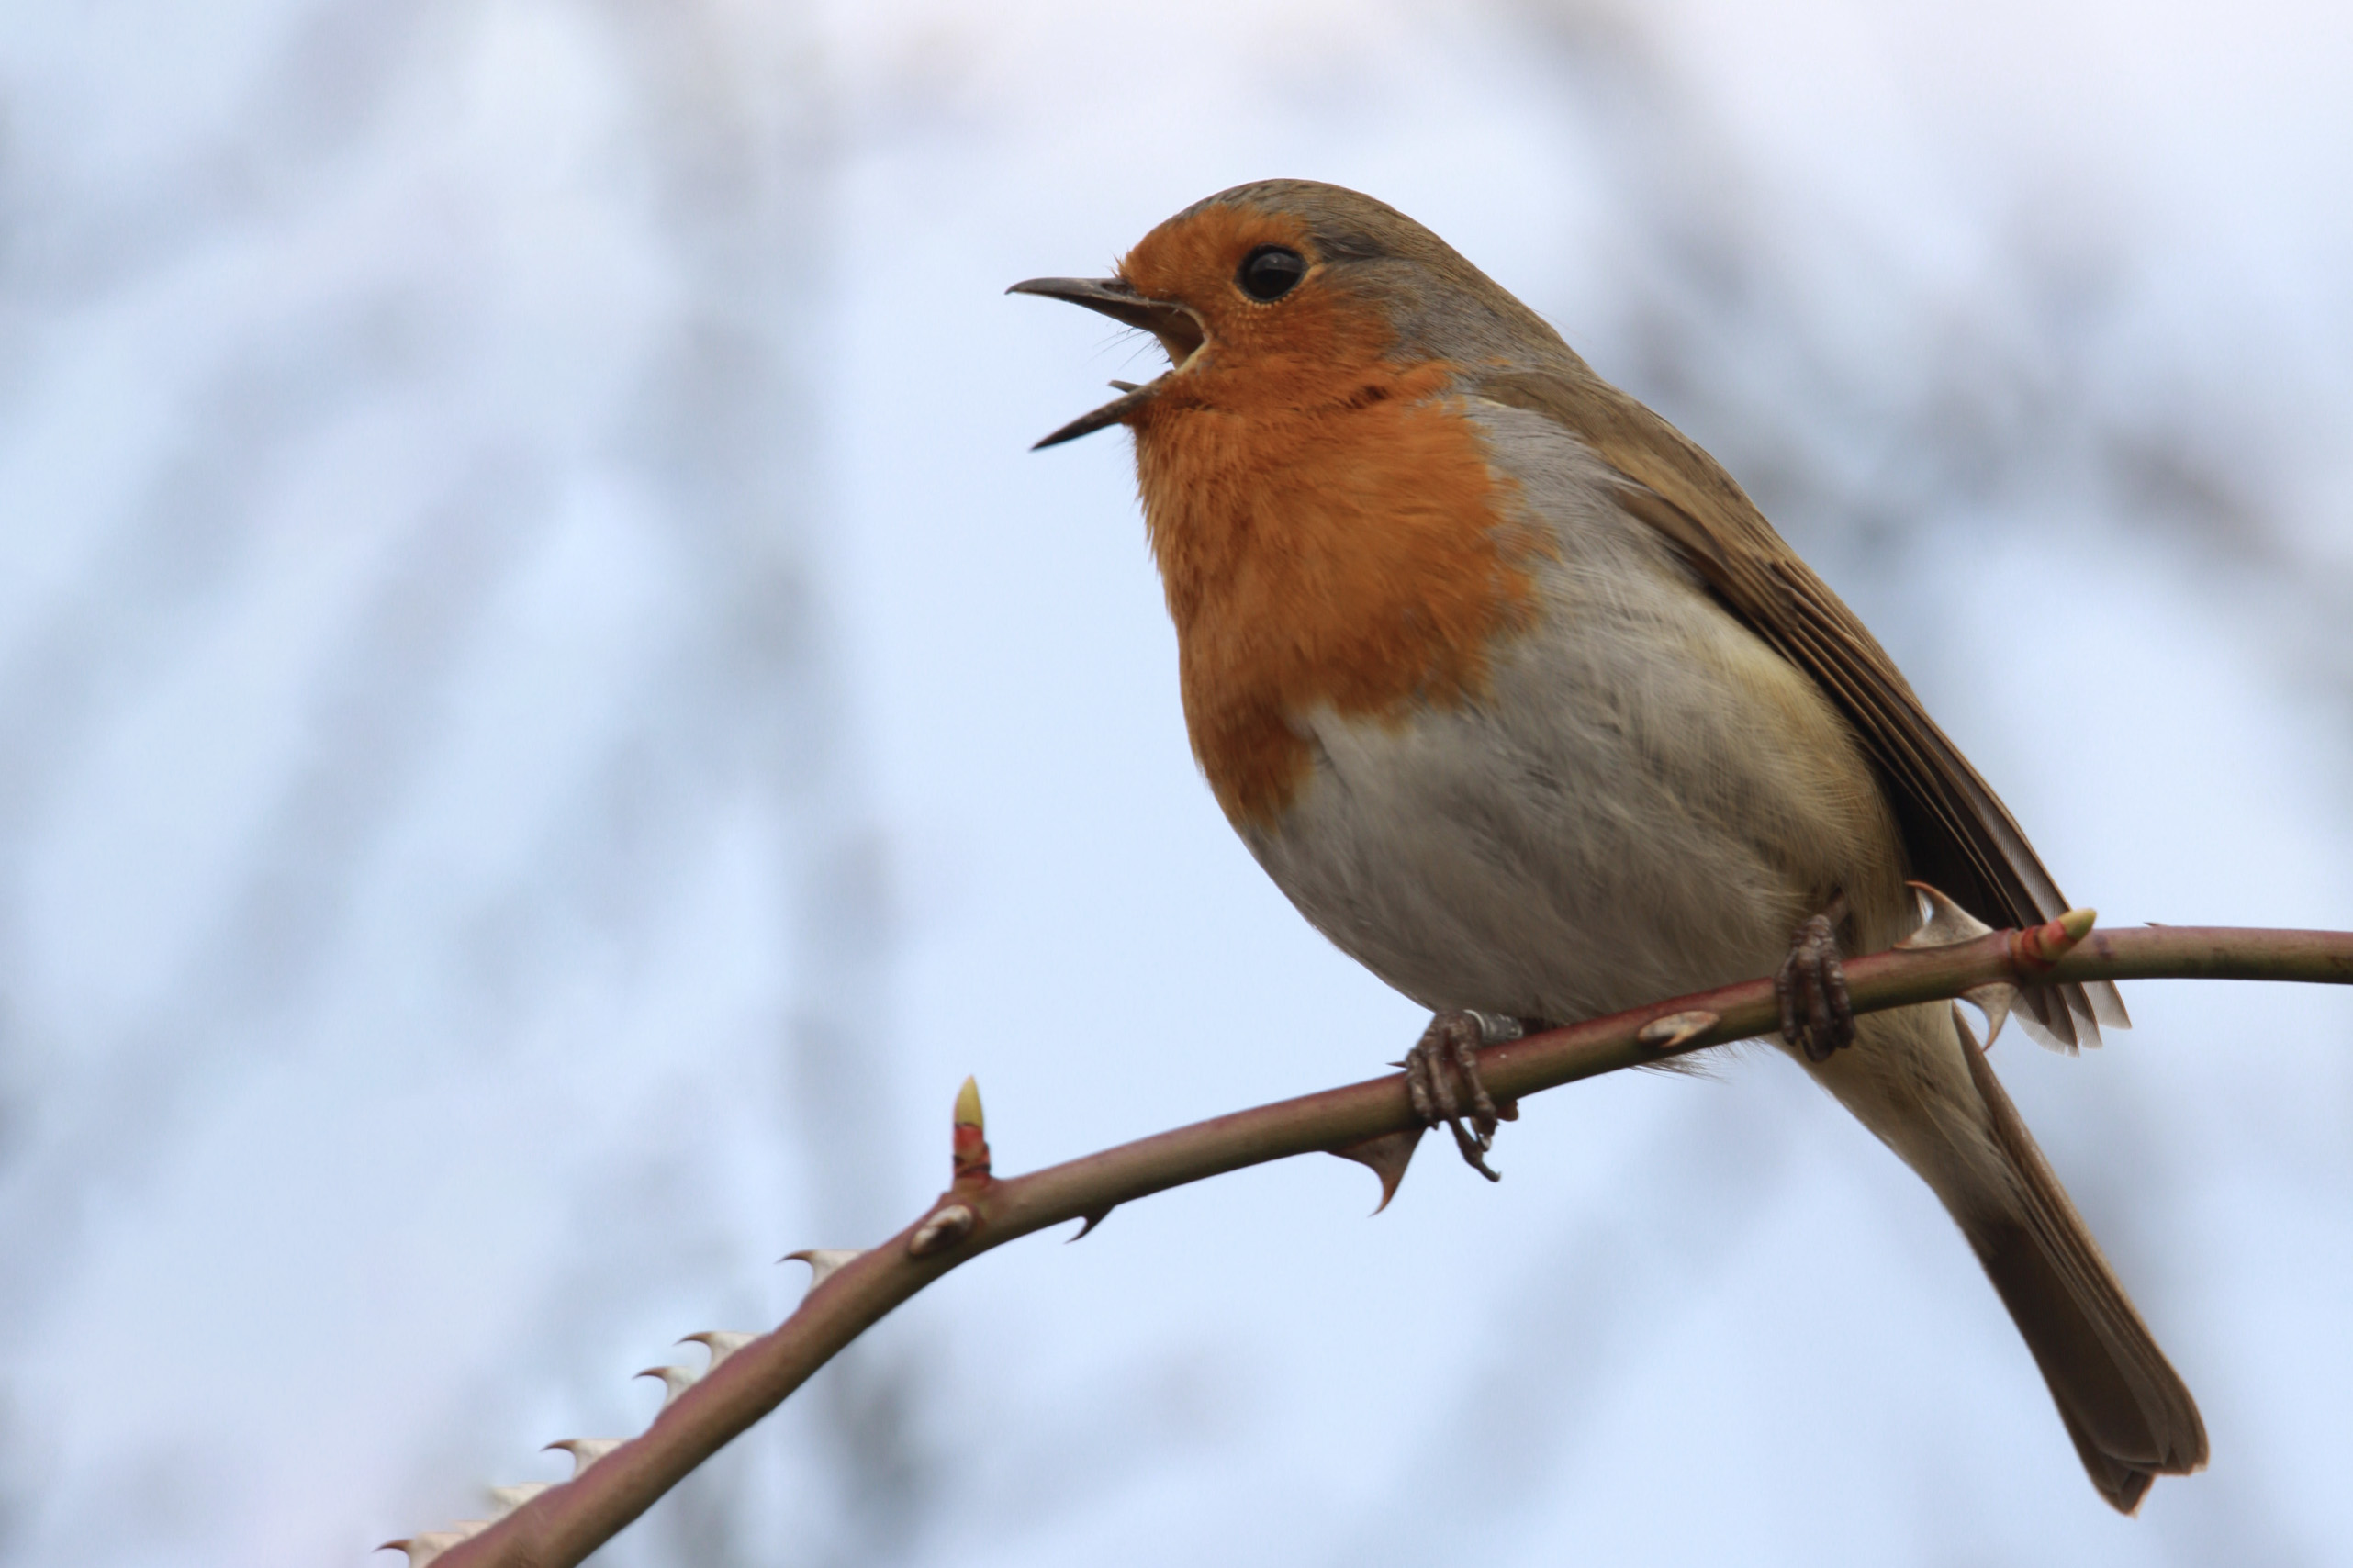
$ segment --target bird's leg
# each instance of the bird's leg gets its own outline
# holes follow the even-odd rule
[[[1794,934],[1789,952],[1776,976],[1775,986],[1779,1006],[1783,1038],[1810,1062],[1820,1063],[1855,1039],[1856,1026],[1838,952],[1836,924],[1845,917],[1847,907],[1843,893],[1834,897],[1827,911],[1808,918]]]
[[[1492,1182],[1501,1179],[1484,1160],[1499,1121],[1517,1119],[1516,1103],[1496,1103],[1480,1078],[1477,1052],[1481,1047],[1519,1038],[1527,1030],[1522,1019],[1467,1010],[1438,1013],[1403,1063],[1413,1110],[1427,1126],[1447,1124],[1465,1161]]]

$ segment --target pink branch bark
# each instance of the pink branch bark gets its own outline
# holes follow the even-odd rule
[[[1393,1186],[1417,1128],[1400,1073],[1224,1115],[1029,1173],[1002,1180],[991,1174],[976,1092],[959,1096],[953,1144],[955,1182],[925,1213],[893,1238],[840,1262],[836,1254],[812,1260],[820,1276],[796,1312],[774,1331],[715,1354],[710,1372],[670,1401],[644,1433],[588,1460],[570,1481],[543,1489],[495,1522],[396,1542],[438,1568],[569,1568],[619,1531],[705,1460],[778,1406],[860,1334],[940,1276],[996,1246],[1067,1221],[1098,1219],[1120,1204],[1251,1165],[1308,1153],[1355,1150]],[[1845,966],[1855,1013],[1953,997],[1989,985],[2170,978],[2288,980],[2353,985],[2353,933],[2192,927],[2090,931],[2088,912],[2026,932],[1994,932],[1947,946],[1873,955]],[[1586,1078],[1777,1030],[1778,1014],[1771,980],[1758,979],[1485,1048],[1480,1069],[1492,1093],[1516,1099]],[[1387,1159],[1361,1151],[1388,1134]]]

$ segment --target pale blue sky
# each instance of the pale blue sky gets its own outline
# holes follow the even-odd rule
[[[0,1562],[356,1563],[375,1540],[482,1509],[481,1484],[560,1475],[546,1440],[635,1430],[677,1335],[774,1322],[801,1282],[779,1253],[883,1236],[945,1182],[949,1102],[977,1071],[1002,1170],[1376,1070],[1421,1020],[1300,923],[1230,836],[1190,762],[1123,436],[1025,451],[1155,352],[1082,312],[1001,294],[1015,278],[1093,270],[1198,196],[1272,174],[1356,185],[1428,222],[1727,462],[1887,643],[2023,823],[2070,895],[2112,920],[2353,925],[2353,631],[2352,19],[2320,6],[1210,4],[1192,8],[252,0],[198,11],[21,5],[0,28]],[[1302,1160],[1133,1205],[1076,1249],[1036,1238],[948,1279],[612,1551],[623,1563],[1974,1562],[2353,1562],[2337,1516],[2353,1361],[2338,1327],[2353,1264],[2353,1005],[2318,991],[2140,985],[2134,1032],[2078,1060],[2005,1036],[1995,1061],[2206,1411],[2215,1464],[2122,1522],[2094,1496],[2000,1308],[1927,1193],[1781,1060],[1752,1052],[1703,1080],[1630,1075],[1545,1097],[1504,1138],[1498,1188],[1429,1157],[1385,1215],[1356,1167]]]

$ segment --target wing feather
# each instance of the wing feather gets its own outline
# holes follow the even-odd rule
[[[1887,782],[1906,839],[1913,873],[1996,927],[2033,925],[2064,912],[2066,900],[2000,799],[1931,718],[1885,651],[1856,617],[1788,546],[1722,467],[1662,418],[1579,365],[1571,370],[1501,372],[1473,380],[1473,392],[1494,401],[1544,415],[1575,435],[1623,479],[1627,509],[1667,538],[1726,607],[1821,686],[1851,720]],[[2115,987],[2103,983],[2029,991],[2019,1006],[2061,1049],[2099,1041],[2099,1025],[2129,1025]]]

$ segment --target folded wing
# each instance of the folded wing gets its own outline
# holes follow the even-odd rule
[[[1812,677],[1849,717],[1886,780],[1910,851],[1913,873],[1996,927],[2033,925],[2064,912],[2067,902],[2000,801],[1927,713],[1888,656],[1856,617],[1781,539],[1740,487],[1709,455],[1644,406],[1579,365],[1560,370],[1500,372],[1474,382],[1475,395],[1548,417],[1579,438],[1623,479],[1626,507],[1665,536],[1720,601],[1779,652]],[[2129,1018],[2112,983],[2029,990],[2019,1008],[2042,1036],[2064,1050],[2099,1042],[2099,1025],[2129,1026]]]

